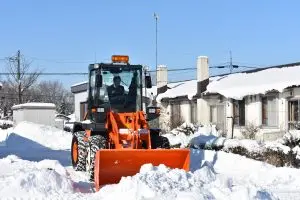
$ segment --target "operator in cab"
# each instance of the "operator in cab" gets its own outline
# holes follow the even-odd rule
[[[109,95],[110,102],[114,104],[123,103],[122,100],[124,100],[125,91],[123,86],[121,84],[120,86],[121,80],[120,76],[115,76],[113,79],[113,84],[107,87],[108,97]]]

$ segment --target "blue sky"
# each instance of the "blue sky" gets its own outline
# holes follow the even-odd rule
[[[112,54],[125,54],[130,56],[131,63],[148,65],[153,70],[155,66],[155,21],[153,15],[154,11],[159,14],[158,31],[158,63],[167,65],[169,69],[195,67],[197,56],[207,55],[211,66],[220,64],[229,61],[229,53],[231,49],[234,63],[249,66],[262,66],[287,63],[300,61],[300,26],[299,13],[300,1],[295,0],[285,1],[258,0],[246,1],[231,0],[225,1],[216,1],[192,0],[188,1],[156,0],[149,1],[135,0],[128,1],[122,0],[88,0],[84,1],[58,0],[47,1],[29,0],[25,1],[15,0],[2,0],[0,8],[0,58],[11,56],[19,49],[28,58],[33,60],[33,67],[38,67],[47,72],[87,72],[88,63],[96,61],[101,62],[108,61]],[[61,80],[67,88],[74,83],[84,81],[87,77],[79,76],[48,76],[41,79]],[[173,80],[195,78],[195,71],[185,72],[170,73],[169,78]],[[215,74],[222,72],[214,69],[210,73]],[[5,65],[3,60],[0,64],[2,71]]]

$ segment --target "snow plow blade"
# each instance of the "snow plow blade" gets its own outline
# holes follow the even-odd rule
[[[100,188],[100,187],[106,184],[111,184],[118,183],[122,177],[131,176],[135,175],[140,171],[140,167],[144,164],[150,163],[154,166],[159,166],[157,165],[163,164],[170,168],[174,168],[183,169],[189,172],[190,156],[190,149],[104,149],[97,151],[95,159],[94,177],[95,185],[97,192]]]

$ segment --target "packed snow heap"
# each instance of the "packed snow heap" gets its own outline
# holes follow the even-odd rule
[[[300,174],[300,170],[286,167],[277,168],[266,163],[249,159],[239,155],[218,151],[195,149],[191,149],[191,164],[189,172],[177,169],[171,169],[163,165],[155,166],[144,164],[136,175],[129,177],[123,177],[119,184],[105,185],[99,192],[95,192],[92,185],[88,180],[86,173],[74,171],[70,161],[70,142],[72,135],[67,132],[47,126],[24,122],[13,128],[2,130],[0,134],[7,134],[2,139],[0,147],[0,190],[1,198],[8,199],[18,198],[27,199],[117,199],[121,198],[132,199],[226,199],[300,199],[300,182],[298,178]],[[198,130],[187,134],[191,142],[195,135],[201,136]],[[202,128],[208,132],[205,136],[212,138],[210,127]],[[29,145],[33,145],[30,150]],[[188,140],[184,140],[189,144]]]

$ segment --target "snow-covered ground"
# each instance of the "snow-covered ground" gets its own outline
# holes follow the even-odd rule
[[[183,199],[187,200],[206,199],[295,199],[300,199],[300,170],[286,167],[279,168],[257,161],[252,160],[241,156],[223,152],[191,149],[191,171],[187,172],[177,169],[170,169],[164,166],[153,166],[149,164],[142,166],[139,173],[131,177],[123,177],[119,184],[106,185],[98,192],[94,192],[93,186],[88,181],[86,174],[82,172],[77,172],[72,169],[70,159],[70,152],[71,134],[51,127],[24,122],[15,127],[1,132],[6,135],[2,141],[0,148],[0,199],[116,199]]]

